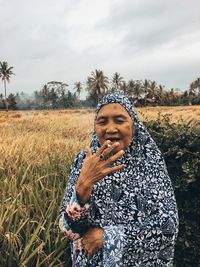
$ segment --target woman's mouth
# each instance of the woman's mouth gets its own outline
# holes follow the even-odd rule
[[[111,141],[111,143],[119,142],[120,140],[120,138],[112,137],[113,138],[109,138],[105,139]]]

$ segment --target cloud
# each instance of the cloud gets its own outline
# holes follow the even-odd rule
[[[51,80],[67,82],[72,89],[75,81],[85,81],[88,75],[95,69],[102,69],[109,77],[116,71],[120,72],[125,79],[141,79],[150,78],[169,87],[178,87],[185,90],[191,81],[199,77],[200,61],[199,49],[200,45],[200,20],[198,12],[200,7],[200,2],[196,0],[159,1],[155,0],[108,0],[104,1],[98,0],[61,0],[57,1],[51,0],[32,0],[28,1],[22,0],[15,1],[11,0],[4,1],[0,0],[0,60],[5,60],[14,67],[15,74],[9,86],[10,90],[31,92],[40,89],[43,84]]]

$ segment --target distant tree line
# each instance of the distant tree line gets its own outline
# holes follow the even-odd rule
[[[41,90],[35,91],[30,95],[23,92],[14,94],[12,93],[7,96],[6,89],[6,82],[9,82],[10,78],[14,73],[12,71],[13,67],[8,67],[7,62],[0,62],[0,77],[4,84],[5,93],[0,95],[0,109],[39,109],[53,109],[72,108],[91,107],[95,107],[99,99],[104,95],[110,92],[121,91],[132,98],[136,106],[175,105],[200,105],[200,78],[198,78],[190,84],[188,89],[183,92],[176,88],[166,89],[164,85],[159,85],[155,82],[147,79],[143,80],[138,80],[130,79],[129,81],[125,81],[123,77],[116,71],[110,79],[104,74],[102,70],[95,70],[87,77],[86,82],[83,83],[79,81],[74,83],[74,87],[69,90],[69,84],[57,81],[52,81],[48,82],[42,86]],[[79,96],[84,93],[86,96],[86,100],[81,100]]]

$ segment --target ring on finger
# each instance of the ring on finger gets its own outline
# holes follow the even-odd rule
[[[111,146],[111,144],[106,144],[106,148],[112,147]]]
[[[100,153],[99,160],[101,161],[105,160],[105,156],[103,152],[101,155]]]
[[[107,159],[107,158],[103,152],[102,152],[99,157],[99,160],[102,161]],[[106,148],[110,148],[111,146],[111,144],[106,144]]]

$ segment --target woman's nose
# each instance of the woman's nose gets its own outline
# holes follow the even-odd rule
[[[107,126],[106,131],[106,133],[116,133],[118,131],[116,127],[113,123],[109,123]]]

